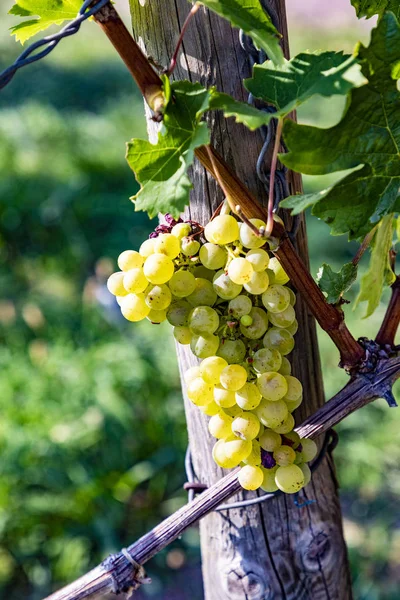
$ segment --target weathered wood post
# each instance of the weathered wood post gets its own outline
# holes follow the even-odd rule
[[[285,496],[260,505],[221,513],[214,513],[202,520],[200,524],[205,595],[206,600],[326,600],[347,600],[351,598],[351,585],[332,458],[328,455],[305,490],[305,497],[316,502],[303,508],[297,508],[291,497]],[[198,81],[207,86],[213,85],[241,100],[247,99],[241,80],[250,74],[249,60],[238,43],[238,31],[231,28],[229,24],[202,7],[197,13],[185,37],[175,74],[176,78]],[[173,53],[180,29],[190,8],[187,0],[130,0],[134,35],[141,46],[158,64],[167,65]],[[213,145],[262,203],[266,202],[265,190],[256,175],[255,166],[262,143],[261,135],[214,114],[210,118]],[[306,398],[297,413],[297,421],[301,421],[324,403],[324,397],[314,320],[299,297],[296,308],[299,325],[295,350],[291,357],[294,374],[302,380]],[[201,482],[211,485],[224,474],[214,463],[210,454],[214,443],[207,431],[207,418],[185,399],[189,436],[195,470]],[[220,189],[200,164],[196,163],[192,175],[194,186],[191,198],[190,214],[192,219],[205,224],[223,197]],[[284,0],[273,0],[269,3],[279,16],[279,28],[283,36],[285,52],[288,57],[287,28]],[[308,262],[306,233],[303,222],[297,236],[297,248],[304,261]],[[197,361],[189,352],[179,347],[178,358],[181,372]],[[299,189],[300,179],[290,174],[291,193]],[[155,133],[154,125],[150,124],[151,134]]]

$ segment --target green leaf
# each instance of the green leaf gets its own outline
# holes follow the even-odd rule
[[[217,14],[229,20],[232,26],[241,29],[252,38],[257,47],[263,49],[271,60],[280,65],[283,61],[283,54],[279,42],[280,35],[274,26],[270,18],[262,7],[259,0],[201,0],[201,3]]]
[[[264,125],[267,125],[274,115],[258,109],[244,102],[237,101],[227,94],[212,90],[209,109],[212,110],[223,110],[225,117],[235,117],[236,122],[246,125],[250,130],[254,130]]]
[[[337,304],[344,294],[352,285],[356,281],[357,275],[357,267],[351,263],[347,263],[341,268],[339,272],[334,272],[328,264],[323,263],[318,273],[317,278],[318,284],[322,292],[327,293],[327,302],[331,304]]]
[[[245,80],[245,86],[254,96],[274,105],[277,109],[276,116],[284,116],[288,114],[315,94],[330,96],[339,94],[345,95],[354,85],[345,79],[344,75],[355,62],[354,58],[339,52],[320,52],[312,53],[304,52],[289,60],[285,60],[283,65],[276,66],[270,61],[254,66],[252,78]]]
[[[398,19],[400,16],[400,0],[351,0],[351,4],[355,7],[356,13],[359,18],[364,17],[369,18],[375,15],[382,16],[385,11],[392,11]]]
[[[34,17],[36,18],[24,21],[11,28],[11,32],[16,36],[16,40],[22,43],[39,32],[46,29],[53,24],[60,25],[67,20],[73,20],[77,15],[82,4],[81,0],[16,0],[16,4],[10,9],[9,14],[25,17]]]
[[[135,202],[135,210],[147,211],[151,218],[162,212],[178,216],[189,202],[189,191],[193,187],[187,175],[187,168],[192,164],[196,147],[209,143],[209,132],[205,122],[200,123],[200,118],[209,106],[211,92],[207,90],[197,83],[193,84],[187,81],[176,82],[171,85],[166,77],[164,77],[164,91],[166,99],[163,126],[158,135],[157,143],[153,144],[147,140],[133,139],[127,146],[127,160],[141,186],[140,190],[131,200]]]
[[[384,285],[390,285],[395,281],[395,276],[391,268],[389,260],[389,252],[392,246],[393,232],[393,218],[391,214],[382,219],[373,242],[369,269],[366,274],[362,277],[360,292],[356,300],[355,307],[361,302],[365,301],[368,302],[367,311],[364,318],[366,318],[373,314],[379,304]]]
[[[397,89],[396,81],[400,73],[400,30],[398,22],[392,13],[386,13],[372,32],[370,47],[366,48],[360,44],[356,52],[364,75],[369,80],[367,84],[350,92],[345,113],[338,125],[328,129],[299,125],[289,120],[285,123],[284,132],[285,141],[290,151],[285,155],[280,156],[281,161],[293,170],[312,175],[319,175],[347,169],[359,168],[316,197],[298,196],[285,200],[285,207],[296,204],[302,207],[314,203],[312,213],[329,224],[333,235],[348,233],[350,238],[361,239],[383,217],[400,209],[398,192],[400,185],[400,129],[398,125],[400,117],[400,95]]]

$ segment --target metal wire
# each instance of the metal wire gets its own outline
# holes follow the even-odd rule
[[[204,491],[208,487],[205,485],[196,481],[196,476],[194,471],[190,449],[188,445],[185,458],[185,468],[188,481],[183,487],[188,491],[188,501],[190,502],[194,499],[196,492]],[[321,464],[326,455],[332,453],[338,442],[338,434],[333,429],[329,429],[326,434],[320,451],[317,458],[315,459],[310,468],[311,472],[315,472]],[[246,507],[262,503],[271,499],[284,495],[280,490],[272,493],[267,493],[257,497],[246,500],[221,505],[214,509],[216,511],[222,511]],[[307,500],[304,502],[299,502],[299,494],[294,494],[294,503],[299,509],[314,502],[313,500]]]
[[[85,0],[82,5],[76,18],[65,26],[57,33],[45,37],[32,44],[21,53],[14,63],[0,73],[0,90],[4,88],[12,79],[19,69],[39,60],[40,60],[52,52],[61,40],[78,32],[82,23],[96,13],[110,1],[108,0],[100,0],[92,6],[94,0]],[[38,50],[43,47],[43,50],[39,51]]]

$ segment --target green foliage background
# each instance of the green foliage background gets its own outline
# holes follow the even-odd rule
[[[83,32],[58,48],[52,56],[18,74],[11,85],[0,95],[0,596],[12,600],[23,598],[36,600],[79,575],[107,555],[140,536],[184,501],[182,487],[186,430],[171,337],[166,326],[128,325],[120,317],[103,284],[117,254],[128,247],[136,248],[152,227],[144,214],[134,212],[128,198],[138,190],[124,158],[124,144],[129,138],[145,136],[141,101],[130,78],[95,25],[86,23]],[[400,530],[398,507],[400,495],[399,414],[380,401],[347,419],[339,428],[341,439],[336,455],[356,599],[393,600],[398,599],[400,562]],[[171,548],[148,565],[154,584],[142,590],[140,597],[201,599],[197,532],[191,529]],[[344,237],[327,239],[327,226],[310,217],[309,228],[313,275],[324,261],[338,267],[353,256],[355,246],[346,243]],[[296,22],[292,30],[292,51],[322,48],[350,51],[361,30],[325,31],[321,34]],[[316,98],[300,113],[301,121],[328,126],[337,122],[344,100]],[[344,384],[346,376],[337,369],[338,354],[325,335],[320,336],[327,397]],[[356,335],[375,335],[384,311],[383,304],[370,320],[361,320],[364,309],[348,310],[349,324]],[[1,7],[0,67],[9,64],[19,50],[5,30],[11,19],[4,16],[12,1]],[[325,187],[327,178],[306,179],[308,192]],[[354,301],[357,288],[349,296]]]

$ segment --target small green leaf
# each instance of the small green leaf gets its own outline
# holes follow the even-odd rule
[[[188,167],[192,164],[195,148],[209,143],[209,132],[205,122],[200,123],[200,118],[208,108],[212,91],[208,91],[199,84],[181,81],[170,84],[167,78],[164,78],[164,91],[167,102],[165,107],[163,127],[159,133],[157,143],[153,144],[146,140],[134,139],[128,143],[127,160],[141,186],[140,190],[131,200],[135,202],[135,210],[147,211],[151,218],[162,212],[178,216],[189,202],[189,192],[192,186],[187,174]]]
[[[279,42],[280,35],[274,26],[270,18],[262,7],[259,0],[201,0],[201,3],[208,7],[212,11],[225,18],[235,27],[241,29],[252,38],[256,46],[264,50],[272,61],[278,64],[283,63],[283,54]]]
[[[355,9],[356,13],[359,18],[364,17],[369,18],[375,15],[382,16],[385,11],[392,11],[398,19],[400,16],[400,0],[351,0],[351,3]]]
[[[330,96],[339,94],[345,95],[354,85],[345,79],[344,75],[355,62],[354,58],[339,52],[320,52],[312,53],[304,52],[289,60],[285,60],[283,65],[276,66],[270,61],[254,66],[252,78],[245,80],[245,87],[255,96],[273,104],[277,109],[277,116],[284,116],[288,114],[315,94]]]
[[[16,0],[16,4],[10,9],[9,14],[25,17],[36,17],[33,19],[25,20],[11,28],[11,32],[16,36],[16,40],[23,43],[37,33],[48,28],[51,25],[60,25],[65,21],[75,19],[82,4],[81,0]]]
[[[322,292],[327,293],[327,302],[331,304],[337,304],[344,294],[349,289],[356,280],[357,276],[357,267],[351,263],[347,263],[341,268],[339,272],[334,272],[329,264],[323,263],[318,273],[317,278],[318,284]]]
[[[379,305],[380,300],[384,286],[393,284],[395,276],[391,268],[389,260],[389,252],[392,246],[393,232],[393,215],[387,215],[382,220],[374,237],[371,254],[370,264],[369,269],[366,274],[362,277],[361,282],[360,292],[356,300],[355,307],[361,302],[368,302],[367,311],[364,318],[370,317]]]
[[[227,94],[218,92],[213,89],[209,109],[212,110],[223,110],[225,117],[235,117],[236,122],[243,124],[251,130],[254,130],[264,125],[267,125],[274,115],[258,109],[244,102],[237,101]]]
[[[296,171],[312,175],[319,175],[359,167],[340,181],[320,194],[319,198],[314,195],[311,199],[303,196],[298,196],[285,200],[285,206],[296,205],[302,207],[314,203],[312,213],[329,224],[333,235],[348,233],[351,239],[362,239],[384,215],[400,211],[400,202],[398,193],[400,185],[400,130],[398,126],[400,115],[400,97],[395,80],[400,75],[400,27],[392,13],[385,13],[378,25],[372,32],[370,47],[366,48],[360,44],[356,52],[364,74],[369,83],[350,92],[346,111],[339,124],[329,129],[322,129],[297,124],[289,120],[285,122],[284,135],[290,153],[279,156],[284,164]]]

